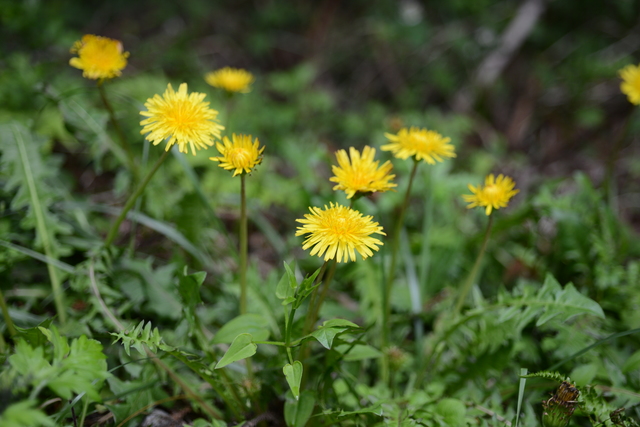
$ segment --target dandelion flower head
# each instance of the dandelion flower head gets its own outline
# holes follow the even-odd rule
[[[232,93],[238,92],[242,93],[246,93],[250,91],[250,86],[254,80],[254,76],[249,72],[243,69],[239,69],[228,67],[224,67],[224,68],[205,74],[205,81],[212,86],[226,91]]]
[[[629,101],[630,102],[635,105],[640,105],[640,66],[628,65],[619,70],[619,74],[623,81],[620,86],[621,92],[627,96]]]
[[[344,190],[349,200],[357,193],[382,192],[392,189],[398,185],[390,181],[396,176],[390,173],[393,167],[390,161],[386,161],[382,166],[379,166],[379,161],[374,161],[376,150],[366,145],[361,153],[353,147],[350,147],[348,156],[346,150],[338,150],[336,154],[338,165],[333,165],[332,170],[335,176],[329,180],[338,184],[333,187],[333,190]]]
[[[209,102],[204,102],[205,94],[194,92],[190,94],[187,91],[187,83],[182,83],[176,93],[170,83],[162,96],[157,94],[152,98],[148,99],[145,104],[147,111],[141,111],[141,116],[148,117],[140,122],[143,127],[141,134],[147,134],[146,138],[156,145],[168,139],[165,149],[168,151],[174,144],[178,145],[180,152],[188,153],[188,146],[194,156],[197,149],[205,149],[213,144],[214,137],[220,139],[220,131],[225,128],[215,121],[218,114],[216,110],[209,108]]]
[[[450,142],[451,138],[445,137],[434,131],[421,128],[412,127],[409,129],[403,128],[396,134],[384,133],[388,140],[389,138],[390,143],[381,147],[382,151],[391,151],[396,158],[405,159],[414,156],[417,161],[423,160],[430,164],[443,161],[443,157],[451,158],[456,157],[455,148]]]
[[[464,200],[469,204],[467,208],[472,208],[480,206],[486,208],[485,212],[487,216],[491,214],[492,210],[502,208],[507,206],[510,199],[520,191],[515,188],[515,183],[511,178],[501,174],[496,178],[491,174],[485,178],[485,185],[476,187],[470,184],[468,186],[473,195],[463,195]]]
[[[83,70],[83,77],[90,79],[106,79],[116,77],[121,75],[121,70],[126,67],[129,52],[123,52],[123,47],[120,41],[104,37],[93,35],[84,35],[81,40],[75,42],[70,52],[79,56],[70,59],[69,64],[74,67]]]
[[[261,163],[264,146],[259,148],[259,142],[257,138],[252,142],[252,135],[240,135],[232,134],[232,140],[225,136],[223,139],[223,144],[217,142],[216,147],[222,156],[218,157],[209,157],[210,160],[220,162],[219,166],[227,170],[234,170],[233,176],[245,173],[250,173],[254,167]]]
[[[378,223],[372,221],[372,216],[363,216],[360,212],[338,204],[330,203],[330,207],[326,206],[322,209],[315,207],[309,207],[311,214],[305,214],[303,219],[295,220],[303,225],[297,228],[296,236],[307,235],[302,247],[304,250],[313,247],[309,255],[323,257],[325,261],[335,259],[339,262],[356,261],[356,250],[364,260],[373,255],[373,251],[377,251],[383,243],[371,234],[378,234],[385,235]]]

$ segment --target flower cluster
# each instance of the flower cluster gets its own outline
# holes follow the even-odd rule
[[[194,92],[190,94],[187,91],[187,83],[182,83],[176,93],[170,83],[162,96],[156,94],[153,98],[148,99],[145,105],[148,111],[141,111],[141,115],[148,118],[139,122],[143,127],[141,134],[147,134],[146,138],[155,145],[167,140],[165,148],[168,152],[172,145],[177,144],[181,152],[188,152],[187,146],[191,149],[192,154],[195,155],[197,149],[205,149],[214,144],[213,137],[220,138],[220,131],[225,128],[215,121],[218,111],[209,108],[209,103],[203,101],[206,95],[201,93]]]
[[[325,205],[324,209],[309,207],[311,214],[305,214],[303,219],[295,220],[303,225],[297,229],[296,236],[309,235],[302,245],[303,250],[313,247],[309,255],[324,256],[325,261],[335,259],[339,262],[351,260],[356,261],[356,250],[365,259],[373,255],[372,249],[378,251],[378,246],[384,243],[370,235],[375,234],[385,235],[378,223],[372,221],[372,216],[363,216],[360,212],[338,204],[330,203],[330,208]]]
[[[623,81],[620,86],[621,92],[627,96],[629,101],[630,102],[635,105],[640,105],[640,66],[631,65],[627,65],[618,72]]]
[[[485,212],[487,216],[491,214],[492,210],[506,207],[510,199],[520,191],[515,188],[515,182],[509,177],[500,174],[496,179],[492,173],[485,178],[485,185],[476,187],[470,184],[468,186],[473,195],[463,195],[464,200],[470,204],[466,208],[481,207],[485,207]]]
[[[83,77],[90,79],[108,79],[120,76],[122,69],[126,68],[129,52],[123,52],[123,47],[120,41],[104,37],[93,35],[84,35],[81,40],[75,42],[70,52],[79,56],[70,59],[69,64],[74,67],[83,70]]]
[[[421,128],[411,127],[410,129],[402,128],[396,135],[384,133],[391,143],[381,146],[382,151],[390,151],[395,157],[403,160],[413,156],[416,161],[423,160],[429,164],[433,164],[443,161],[443,157],[451,158],[456,157],[454,145],[450,144],[451,138],[445,137],[434,131]]]
[[[386,161],[382,166],[379,166],[379,162],[374,160],[376,150],[366,145],[361,153],[352,146],[349,150],[349,156],[345,150],[338,150],[336,154],[338,165],[333,165],[332,170],[335,176],[329,180],[338,184],[333,187],[333,190],[344,190],[349,200],[357,193],[385,192],[398,185],[390,181],[396,176],[390,173],[393,167],[390,161]]]
[[[224,68],[205,74],[205,81],[210,85],[217,88],[222,89],[230,93],[246,93],[250,91],[250,86],[254,80],[253,74],[245,70],[228,67],[224,67]]]
[[[225,136],[223,139],[223,144],[217,143],[216,147],[221,154],[219,157],[209,157],[210,160],[220,162],[219,167],[229,170],[233,170],[233,176],[245,173],[250,173],[254,167],[261,163],[264,147],[259,148],[259,142],[257,138],[252,142],[252,135],[240,135],[232,134],[232,140]]]

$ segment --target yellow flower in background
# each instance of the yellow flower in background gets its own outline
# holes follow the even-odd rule
[[[380,148],[384,151],[391,151],[396,158],[406,159],[414,155],[416,160],[423,160],[431,165],[443,161],[443,157],[456,157],[454,146],[449,143],[451,139],[443,136],[434,131],[421,128],[411,127],[410,129],[402,128],[396,135],[387,133],[384,135],[392,142]]]
[[[510,199],[520,191],[515,188],[515,182],[509,177],[500,174],[496,179],[492,173],[485,178],[485,185],[476,187],[470,184],[467,186],[473,194],[462,196],[466,202],[470,203],[467,207],[468,209],[480,206],[486,208],[485,212],[487,216],[491,214],[492,209],[498,209],[507,206]]]
[[[635,105],[640,105],[640,66],[628,65],[619,70],[619,74],[623,81],[620,86],[621,92],[627,96],[629,101],[630,102]]]
[[[139,122],[143,127],[141,134],[149,134],[145,137],[155,145],[168,139],[165,149],[167,151],[176,143],[180,152],[187,153],[189,146],[193,155],[197,154],[195,149],[205,149],[213,144],[214,137],[220,139],[220,131],[225,128],[215,121],[218,114],[216,110],[209,108],[209,102],[203,102],[205,94],[195,92],[190,94],[187,91],[187,83],[182,83],[176,93],[170,83],[162,96],[157,94],[152,98],[148,99],[145,104],[147,111],[140,112],[141,116],[149,117]]]
[[[338,184],[333,187],[333,190],[344,190],[349,200],[358,192],[362,193],[375,192],[383,192],[398,186],[390,181],[396,176],[390,173],[393,167],[390,161],[386,161],[382,166],[378,167],[379,161],[374,161],[376,150],[366,145],[361,153],[353,147],[350,147],[348,156],[346,150],[337,150],[336,155],[338,166],[333,165],[332,170],[335,176],[329,180]]]
[[[365,259],[373,255],[373,250],[377,251],[383,243],[370,235],[375,234],[386,235],[378,223],[372,221],[372,216],[364,216],[359,212],[350,208],[337,204],[330,203],[329,209],[325,204],[324,210],[316,207],[309,207],[311,214],[305,214],[303,219],[295,220],[303,225],[297,228],[296,236],[309,234],[301,247],[305,250],[313,246],[310,255],[324,256],[324,260],[326,261],[336,258],[337,262],[356,261],[356,251]]]
[[[227,67],[205,74],[205,81],[211,86],[222,89],[228,92],[235,93],[235,92],[246,93],[250,91],[250,86],[254,80],[254,76],[249,72],[243,69],[238,69]]]
[[[262,154],[265,147],[259,147],[259,142],[257,138],[252,142],[252,135],[240,135],[232,134],[232,140],[225,136],[223,139],[223,144],[217,143],[216,146],[221,155],[220,157],[209,157],[210,160],[220,162],[219,166],[227,170],[234,170],[233,176],[245,173],[250,173],[254,167],[261,163],[262,159]]]
[[[121,70],[126,68],[129,52],[123,52],[123,47],[120,41],[104,37],[93,35],[84,35],[81,40],[75,42],[70,52],[79,56],[70,59],[69,64],[74,67],[83,70],[83,77],[90,79],[106,79],[116,77],[121,75]]]

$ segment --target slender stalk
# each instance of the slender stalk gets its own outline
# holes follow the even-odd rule
[[[328,290],[333,277],[336,270],[337,263],[336,259],[334,259],[330,268],[327,274],[327,278],[323,282],[322,286],[323,288],[319,300],[312,309],[313,310],[311,318],[311,325],[314,325],[317,320],[319,315],[320,309],[323,304],[327,294],[328,294]]]
[[[36,218],[36,230],[42,242],[42,245],[46,256],[57,260],[53,248],[53,243],[45,220],[44,211],[38,194],[34,176],[23,136],[17,125],[13,125],[13,132],[14,138],[17,145],[21,161],[26,179],[33,210]],[[55,306],[61,324],[64,325],[67,317],[65,299],[60,276],[57,268],[52,265],[52,263],[47,263],[47,268],[51,283]]]
[[[126,153],[129,165],[128,165],[133,177],[133,181],[135,184],[138,180],[138,171],[136,167],[133,153],[117,120],[113,109],[106,95],[106,92],[104,88],[103,79],[99,79],[97,85],[102,101],[109,115],[111,123],[115,130],[120,141],[120,144]]]
[[[130,196],[120,214],[112,225],[105,240],[105,246],[108,247],[112,244],[116,236],[120,226],[129,211],[134,205],[139,196],[143,193],[146,187],[167,156],[169,151],[165,150],[155,164],[151,170],[141,183],[137,190]]]
[[[0,292],[0,307],[2,310],[3,315],[5,322],[7,325],[7,329],[9,333],[9,335],[13,337],[17,332],[14,326],[12,319],[11,319],[5,299],[1,291]]]
[[[414,157],[414,163],[405,195],[403,203],[396,222],[392,242],[391,253],[391,262],[386,279],[382,283],[382,346],[383,352],[389,345],[389,340],[391,328],[390,321],[391,308],[390,303],[390,297],[392,285],[395,277],[395,272],[401,231],[404,219],[409,203],[411,190],[419,162]],[[389,361],[386,352],[383,359],[381,375],[384,382],[387,383],[389,379]]]
[[[491,232],[493,221],[493,216],[489,214],[489,219],[487,225],[481,248],[476,259],[472,268],[464,283],[458,298],[457,303],[455,309],[455,313],[459,314],[461,309],[475,279],[479,269],[482,259],[484,255]]]
[[[303,331],[303,337],[310,333],[311,329],[315,323],[315,319],[312,323],[311,321],[311,316],[307,316],[305,320]],[[314,286],[321,283],[329,261],[325,261],[322,266],[320,271],[315,281]],[[319,286],[316,286],[313,291],[311,297],[308,308],[311,311],[315,305]]]
[[[240,257],[239,261],[240,265],[240,314],[245,314],[247,311],[247,283],[246,279],[247,269],[248,247],[247,224],[246,199],[246,184],[245,180],[246,174],[241,174],[241,200],[240,223]]]

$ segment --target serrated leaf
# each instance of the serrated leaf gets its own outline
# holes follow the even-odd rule
[[[233,341],[231,345],[220,361],[216,365],[214,369],[219,369],[224,367],[231,363],[253,356],[257,350],[257,345],[252,342],[253,341],[252,334],[244,333],[237,336]]]
[[[239,334],[246,333],[251,334],[254,341],[262,341],[267,340],[270,334],[269,329],[264,327],[267,323],[262,315],[255,313],[249,313],[237,317],[225,324],[215,335],[211,342],[212,344],[227,343],[231,343]]]
[[[536,326],[540,326],[546,323],[553,318],[560,316],[563,321],[580,314],[591,314],[597,317],[604,318],[604,313],[599,304],[577,291],[573,284],[569,283],[562,289],[558,282],[550,275],[548,275],[538,296],[538,301],[531,301],[530,304],[540,305],[544,306],[544,313],[537,319]]]
[[[303,373],[303,364],[299,361],[294,361],[294,364],[287,364],[283,367],[283,371],[284,375],[294,397],[298,400],[300,395],[300,386]]]

